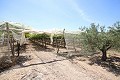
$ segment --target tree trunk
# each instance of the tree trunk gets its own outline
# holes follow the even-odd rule
[[[102,53],[102,59],[101,57],[102,61],[106,61],[107,57],[107,55],[106,50],[103,50]]]
[[[14,53],[14,39],[12,37],[11,39],[10,43],[11,41],[10,47],[11,45],[12,54],[13,58],[15,56]]]
[[[21,43],[17,42],[17,51],[18,55],[16,56],[19,56],[20,52],[19,53],[20,49],[20,44]]]
[[[46,45],[46,39],[44,39],[45,43],[45,50],[47,47],[46,48],[47,43]]]

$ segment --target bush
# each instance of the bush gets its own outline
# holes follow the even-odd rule
[[[64,38],[64,35],[62,34],[56,34],[58,35],[54,35],[53,38],[54,39],[59,39]]]
[[[50,35],[45,33],[41,34],[30,34],[29,38],[32,39],[49,39],[50,37]]]
[[[25,38],[30,38],[30,33],[25,33]]]

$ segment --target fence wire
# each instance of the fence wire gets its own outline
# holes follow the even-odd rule
[[[64,34],[66,45],[67,50],[76,51],[74,52],[79,51],[81,50],[81,44],[80,33],[66,33]]]

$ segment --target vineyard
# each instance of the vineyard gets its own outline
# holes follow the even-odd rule
[[[97,72],[90,66],[96,64],[106,68],[107,69],[111,72],[112,72],[119,77],[120,73],[120,60],[119,49],[120,45],[118,37],[120,37],[119,34],[119,30],[120,28],[118,26],[117,28],[111,27],[109,32],[104,31],[104,28],[93,24],[88,28],[83,29],[79,31],[74,31],[72,32],[64,30],[48,32],[42,31],[35,31],[31,30],[20,24],[13,23],[7,22],[3,22],[5,23],[0,24],[0,71],[1,73],[5,71],[7,69],[15,67],[16,69],[16,66],[19,67],[25,68],[29,70],[29,67],[33,66],[38,68],[39,70],[40,65],[46,65],[44,66],[49,72],[49,68],[53,68],[52,67],[48,65],[50,64],[54,66],[56,71],[51,73],[53,75],[51,76],[62,74],[56,66],[60,66],[63,72],[68,72],[64,75],[72,75],[67,73],[72,73],[63,69],[67,69],[69,64],[70,70],[71,71],[75,71],[74,75],[76,75],[76,73],[80,73],[77,75],[83,74],[81,75],[86,75],[86,72],[84,72],[85,69],[89,71],[91,71],[92,75],[88,75],[89,79],[92,78],[93,75],[96,80],[98,75],[100,76],[99,79],[103,76],[104,72],[109,74],[115,78],[118,79],[112,74],[107,72],[102,69],[101,70],[103,71],[102,74],[97,73],[99,75],[93,74]],[[34,74],[30,72],[31,74],[21,78],[21,80],[25,80],[30,77],[30,79],[32,79],[30,75],[34,76],[35,73],[39,77],[38,73],[34,72]],[[82,73],[76,71],[76,68],[83,71]],[[76,76],[74,77],[79,80],[79,79],[81,79]],[[104,78],[101,80],[108,79],[108,78],[102,77]],[[83,68],[78,67],[80,64]],[[93,68],[99,69],[98,65],[97,67]],[[83,63],[79,62],[81,61],[85,61]],[[32,68],[33,71],[36,68]],[[67,79],[71,79],[68,76]],[[58,70],[59,74],[56,72]],[[109,53],[108,49],[109,50],[111,51]],[[62,79],[64,78],[61,75]],[[114,35],[118,35],[117,37]],[[115,51],[114,55],[113,51]],[[65,67],[63,66],[61,65],[65,65]],[[87,68],[90,67],[90,69]],[[54,64],[56,63],[57,65]]]
[[[51,35],[50,34],[42,33],[42,34],[27,34],[26,36],[27,36],[27,38],[29,38],[31,41],[38,43],[41,45],[46,48],[47,45],[51,45],[55,47],[58,47],[58,44],[60,47],[64,47],[65,48],[65,39],[64,39],[63,35],[58,34],[53,36],[52,38],[53,39],[53,42],[51,42]],[[60,44],[60,42],[62,43]],[[63,37],[63,38],[62,37]],[[62,39],[62,40],[61,40]]]

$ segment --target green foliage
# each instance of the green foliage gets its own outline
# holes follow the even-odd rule
[[[120,22],[116,22],[112,27],[110,27],[109,33],[112,37],[113,43],[114,44],[113,47],[115,49],[119,51],[120,51],[119,49],[120,47]]]
[[[38,39],[39,37],[39,35],[37,34],[30,34],[29,37],[31,39]]]
[[[30,33],[25,33],[25,38],[29,38],[30,37]]]
[[[2,35],[2,31],[0,31],[0,37]]]
[[[29,34],[29,38],[32,39],[49,39],[50,37],[50,35],[45,33],[41,34]]]
[[[90,28],[86,28],[85,30],[86,31],[82,33],[82,38],[83,38],[82,42],[84,46],[84,50],[85,49],[89,51],[93,51],[100,50],[102,53],[102,58],[100,58],[104,61],[106,61],[107,57],[107,50],[110,50],[108,49],[113,48],[119,50],[120,48],[120,22],[118,22],[114,24],[114,26],[109,29],[111,30],[106,31],[104,26],[94,25],[96,24],[91,24]]]
[[[59,39],[64,38],[64,35],[62,34],[57,34],[53,36],[53,39]]]
[[[107,51],[110,47],[111,49],[111,47],[113,44],[112,38],[111,35],[107,34],[109,33],[105,31],[105,27],[104,26],[94,25],[96,24],[91,24],[90,28],[86,28],[85,32],[82,33],[82,35],[83,41],[82,41],[84,45],[85,48],[90,51],[96,51],[97,49],[101,51],[103,50],[103,49]]]
[[[41,37],[45,39],[49,39],[50,37],[50,35],[45,33],[41,34]]]

